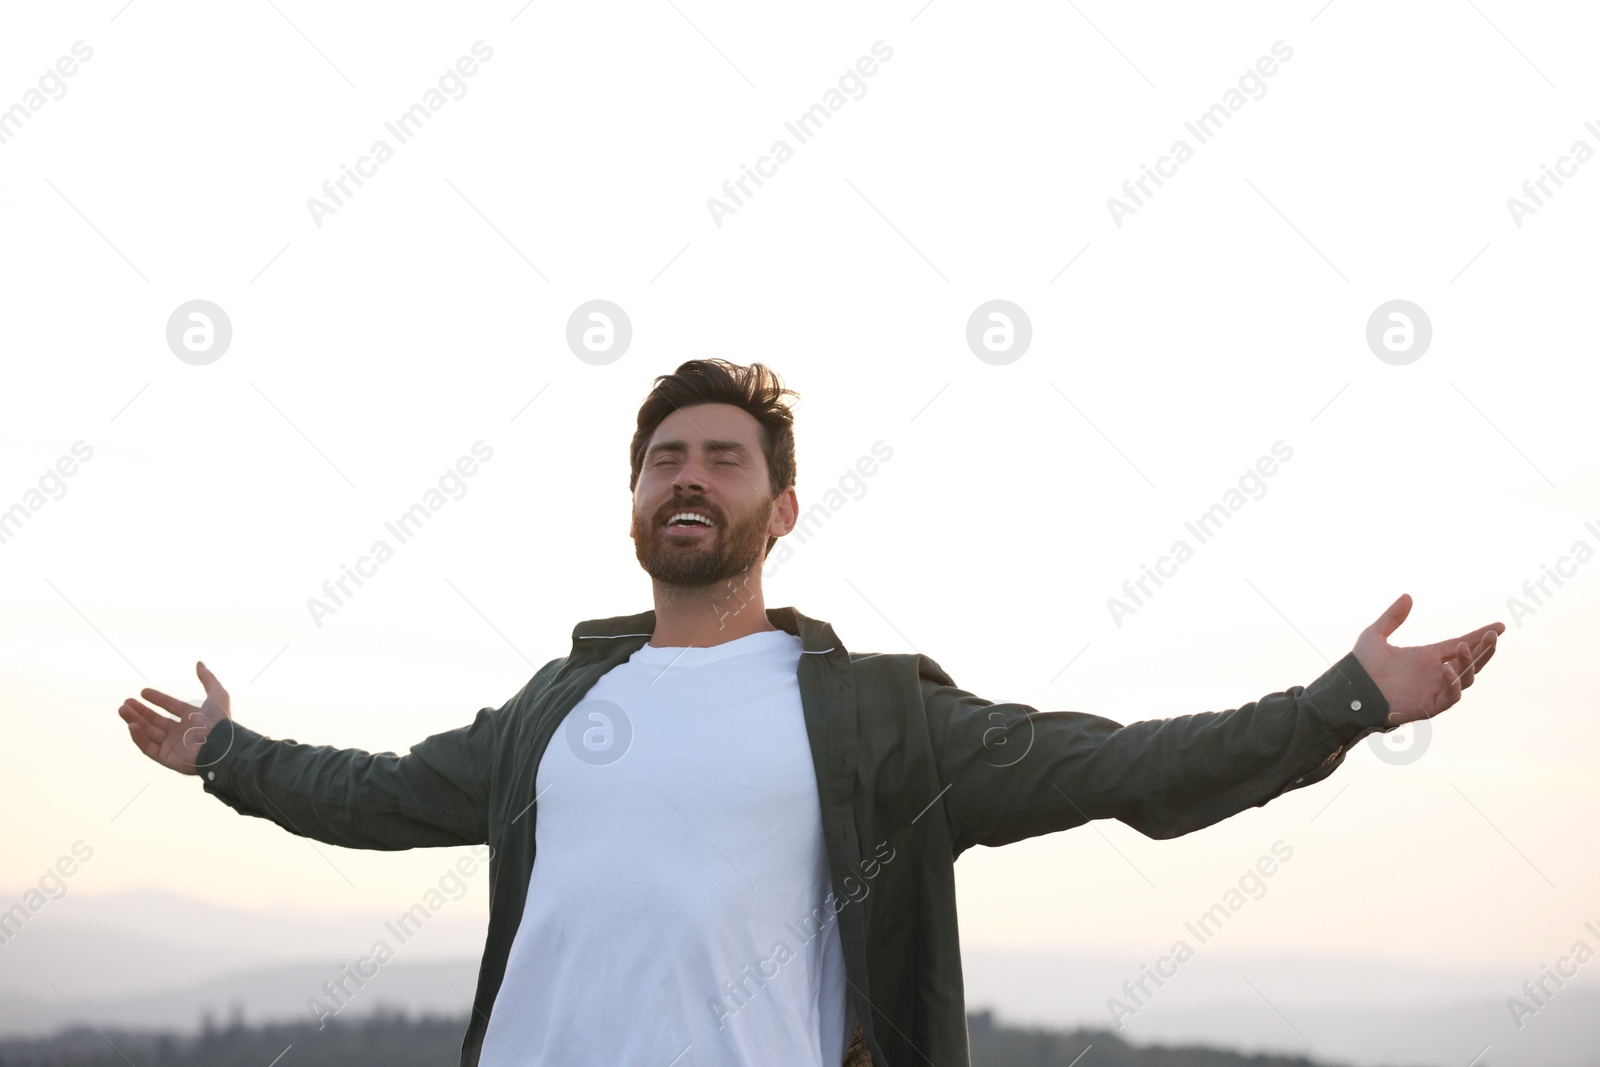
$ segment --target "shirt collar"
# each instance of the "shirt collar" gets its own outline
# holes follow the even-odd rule
[[[655,613],[652,609],[636,614],[586,620],[578,623],[572,631],[574,655],[604,651],[618,640],[630,640],[641,646],[652,635],[655,627]],[[818,654],[843,650],[829,622],[808,618],[791,606],[767,608],[768,619],[775,626],[802,639],[802,653]]]

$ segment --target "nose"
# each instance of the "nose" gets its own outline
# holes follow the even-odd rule
[[[673,481],[673,488],[675,492],[684,492],[689,491],[704,492],[706,485],[706,480],[698,460],[691,458],[686,460]]]

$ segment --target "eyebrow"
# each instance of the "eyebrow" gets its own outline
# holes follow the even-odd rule
[[[747,456],[750,450],[741,442],[730,440],[708,440],[704,441],[704,449],[709,451],[734,452]],[[648,449],[645,458],[647,459],[660,452],[670,452],[683,453],[688,451],[688,447],[684,441],[676,440],[656,443]]]

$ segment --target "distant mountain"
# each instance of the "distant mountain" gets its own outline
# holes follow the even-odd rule
[[[225,1026],[209,1025],[198,1035],[78,1028],[49,1039],[29,1041],[0,1041],[0,1067],[121,1067],[128,1063],[153,1063],[163,1067],[264,1067],[292,1054],[294,1067],[440,1067],[457,1061],[467,1016],[411,1018],[401,1014],[381,1014],[362,1019],[334,1020],[323,1030],[307,1023],[254,1027],[235,1021]],[[1097,1067],[1341,1067],[1302,1057],[1247,1057],[1223,1050],[1202,1048],[1139,1048],[1105,1031],[1050,1032],[1001,1026],[987,1012],[968,1017],[973,1067],[1063,1067],[1083,1059]]]
[[[991,1010],[976,1011],[971,1017],[973,1049],[988,1049],[996,1066],[1039,1062],[1064,1067],[1092,1042],[1096,1047],[1089,1067],[1243,1063],[1232,1059],[1195,1059],[1191,1048],[1179,1060],[1152,1059],[1161,1046],[1237,1049],[1267,1056],[1252,1067],[1333,1062],[1368,1065],[1412,1064],[1451,1067],[1600,1067],[1600,997],[1586,990],[1565,990],[1519,1031],[1508,1025],[1504,1004],[1485,1001],[1418,1007],[1341,1007],[1233,1002],[1198,1008],[1152,1002],[1117,1033],[1102,1026],[1023,1027],[1012,1018],[1002,1025]],[[85,1017],[105,1031],[168,1031],[174,1041],[202,1030],[205,1018],[260,1021],[280,1028],[312,1023],[317,1017],[307,1000],[323,996],[323,983],[339,979],[342,965],[332,960],[231,972],[181,986],[148,985],[144,990],[112,997],[75,995],[41,982],[37,989],[0,996],[0,1033],[46,1035],[81,1026]],[[478,965],[476,957],[444,961],[391,961],[349,998],[334,1022],[350,1026],[389,1012],[454,1016],[463,1011],[475,987]],[[14,1067],[21,1046],[0,1042],[0,1067]],[[1126,1041],[1147,1057],[1123,1061],[1107,1058]]]
[[[82,1023],[85,1017],[101,1028],[147,1028],[192,1034],[200,1029],[205,1016],[279,1023],[315,1022],[319,1015],[307,1002],[315,997],[329,1004],[322,983],[339,981],[345,961],[329,960],[319,963],[296,963],[214,975],[200,981],[173,985],[149,983],[144,990],[112,996],[79,996],[52,980],[26,992],[10,992],[0,998],[0,1035],[45,1035]],[[382,1010],[453,1015],[468,1009],[477,981],[478,959],[408,962],[397,958],[379,969],[376,976],[359,988],[347,983],[354,994],[341,1000],[340,1018],[370,1016]]]
[[[1522,995],[1521,982],[1538,974],[1514,975],[1461,969],[1434,971],[1377,960],[1277,956],[1232,957],[1200,952],[1159,988],[1150,980],[1131,998],[1122,983],[1140,978],[1139,962],[1046,952],[964,949],[968,1009],[994,1008],[1011,1023],[1044,1026],[1112,1026],[1119,1036],[1132,1042],[1194,1042],[1262,1052],[1288,1052],[1365,1064],[1430,1063],[1487,1067],[1600,1067],[1600,995],[1594,975],[1582,970],[1518,1028],[1507,1006],[1507,997]],[[1114,1020],[1106,1003],[1114,997],[1134,1012]]]
[[[1204,947],[1159,987],[1147,981],[1137,1004],[1123,986],[1141,977],[1141,960],[1102,954],[969,948],[962,950],[969,1010],[990,1009],[1010,1027],[1105,1031],[1143,1047],[1192,1043],[1369,1065],[1417,1064],[1486,1067],[1600,1067],[1600,970],[1584,969],[1518,1030],[1505,1005],[1529,975],[1454,968],[1429,969],[1370,959],[1224,955]],[[69,895],[41,912],[0,947],[0,1035],[46,1036],[89,1019],[97,1026],[198,1032],[203,1011],[225,1019],[238,1004],[249,1022],[296,1023],[314,1018],[306,1002],[382,938],[394,946],[393,916],[370,914],[305,917],[288,912],[219,907],[166,892],[140,891],[101,897]],[[459,1014],[475,988],[485,920],[447,910],[431,917],[354,997],[341,1021],[370,1015],[382,1006],[411,1013]],[[1114,1018],[1108,1003],[1114,997],[1137,1010]],[[1099,1067],[1098,1051],[1081,1067]]]
[[[48,905],[0,945],[0,1000],[14,991],[50,991],[39,979],[47,977],[70,996],[117,996],[134,991],[196,982],[208,977],[280,963],[330,960],[336,966],[365,954],[395,916],[365,913],[307,916],[302,912],[229,908],[160,890],[135,890],[97,896],[72,893]],[[474,957],[481,953],[486,918],[455,914],[453,901],[420,928],[396,958],[405,960]]]

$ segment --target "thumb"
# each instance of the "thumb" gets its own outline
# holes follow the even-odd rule
[[[220,682],[211,670],[201,661],[197,661],[196,668],[196,673],[203,686],[208,697],[221,697],[227,695]]]
[[[1403,594],[1387,608],[1372,625],[1372,629],[1381,636],[1386,638],[1396,630],[1401,623],[1407,618],[1413,602],[1409,594]]]

